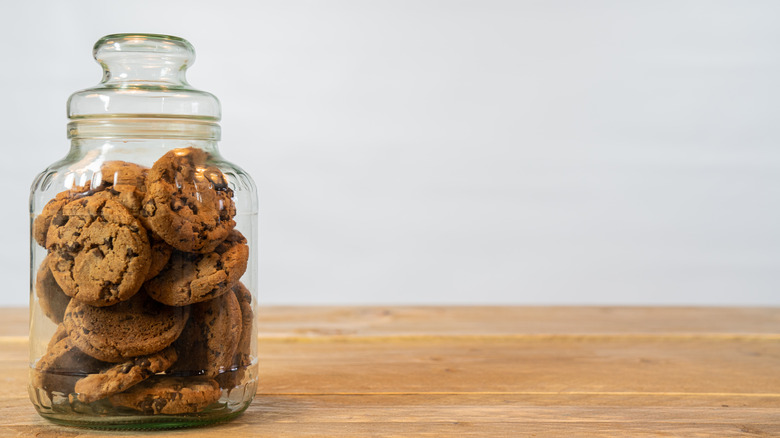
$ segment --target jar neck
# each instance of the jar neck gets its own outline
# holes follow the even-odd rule
[[[161,156],[173,149],[186,148],[197,148],[205,151],[215,158],[219,159],[220,155],[218,148],[218,142],[214,140],[203,140],[172,138],[93,138],[72,137],[71,141],[70,150],[68,154],[69,159],[79,165],[99,161],[117,160],[130,161],[149,167]]]
[[[85,138],[71,138],[71,150],[77,150],[82,155],[88,152],[97,150],[103,152],[113,151],[122,152],[133,152],[142,148],[144,153],[156,153],[161,155],[172,149],[193,147],[201,149],[214,155],[218,154],[218,142],[211,140],[164,139],[139,139]]]
[[[161,140],[182,140],[215,142],[220,139],[220,126],[215,120],[166,117],[127,117],[116,116],[112,117],[96,117],[73,119],[68,125],[68,138],[75,140],[99,140],[111,139],[115,140],[138,139]]]

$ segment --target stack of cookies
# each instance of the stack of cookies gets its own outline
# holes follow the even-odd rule
[[[36,363],[33,381],[36,390],[50,395],[68,396],[68,403],[108,403],[148,414],[178,414],[199,412],[220,398],[223,389],[230,389],[241,383],[244,369],[252,363],[251,345],[253,317],[250,292],[239,280],[246,270],[249,251],[246,238],[235,229],[233,193],[220,169],[209,164],[209,154],[197,148],[172,149],[153,164],[152,169],[121,161],[106,162],[90,186],[78,187],[57,194],[34,220],[33,238],[49,252],[37,271],[35,290],[42,313],[59,325],[43,357]]]

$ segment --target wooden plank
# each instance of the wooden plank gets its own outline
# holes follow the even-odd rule
[[[267,337],[333,336],[337,335],[354,336],[433,335],[561,334],[697,334],[710,333],[733,334],[780,334],[780,308],[670,307],[552,307],[478,306],[362,307],[279,307],[260,308],[259,317],[261,335]]]
[[[364,307],[335,307],[321,306],[299,307],[280,306],[262,307],[258,309],[260,335],[264,337],[377,336],[412,335],[420,334],[438,335],[555,334],[700,334],[709,333],[732,334],[780,334],[780,308],[670,307],[546,307],[480,306]],[[0,336],[27,336],[28,317],[26,308],[0,308]]]
[[[662,433],[677,436],[777,436],[780,430],[776,408],[684,407],[668,408],[664,406],[642,407],[598,406],[540,406],[522,396],[506,396],[498,398],[486,395],[456,396],[433,398],[422,395],[386,396],[369,395],[347,396],[277,396],[259,395],[248,411],[232,422],[207,428],[160,432],[154,432],[155,436],[177,436],[202,437],[226,434],[230,436],[450,436],[454,435],[502,437],[572,433],[590,436],[657,436]],[[40,436],[114,436],[127,434],[64,428],[50,424],[15,401],[0,421],[0,436],[26,437],[34,433]]]
[[[354,393],[489,392],[586,392],[669,393],[780,393],[780,342],[728,340],[662,340],[587,339],[580,341],[553,339],[539,341],[533,340],[477,341],[374,342],[279,344],[264,342],[261,346],[261,374],[274,385],[264,391],[277,393]]]
[[[780,344],[778,340],[777,309],[733,309],[733,317],[742,329],[733,327],[728,309],[649,309],[614,309],[598,321],[585,321],[604,309],[548,309],[548,320],[535,309],[514,308],[492,319],[486,309],[434,308],[394,308],[393,318],[374,308],[302,309],[303,316],[290,315],[306,330],[290,330],[295,324],[273,319],[278,315],[269,309],[260,342],[260,383],[257,398],[248,411],[233,422],[208,428],[154,433],[158,436],[300,436],[562,436],[780,436]],[[128,435],[58,427],[38,417],[26,397],[27,344],[23,335],[0,336],[0,410],[0,436],[105,436]],[[465,329],[458,329],[457,318],[468,322]],[[443,325],[429,322],[436,312]],[[704,315],[708,317],[695,323],[686,320]],[[522,324],[511,319],[525,315]],[[508,330],[523,326],[528,332]]]
[[[261,375],[274,384],[262,391],[284,393],[357,393],[488,392],[615,392],[663,394],[670,393],[780,393],[780,343],[774,341],[717,339],[706,340],[668,339],[578,338],[522,339],[510,340],[427,340],[418,342],[400,341],[329,343],[275,343],[268,341],[261,343]]]
[[[714,397],[738,394],[780,396],[780,343],[776,341],[720,339],[690,340],[670,339],[554,338],[542,340],[528,339],[480,341],[447,339],[422,341],[282,342],[267,340],[260,343],[260,392],[267,394],[400,394],[434,393],[553,394],[605,394],[620,393],[658,397],[679,394],[710,394]],[[21,387],[26,378],[27,351],[24,345],[0,342],[3,353],[0,366],[8,371],[3,375]],[[749,405],[760,407],[763,399],[757,396]]]

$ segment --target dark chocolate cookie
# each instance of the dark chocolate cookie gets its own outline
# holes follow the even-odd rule
[[[67,190],[59,193],[44,206],[41,213],[35,219],[33,225],[33,236],[37,243],[43,247],[47,247],[46,242],[47,233],[51,222],[60,209],[73,200],[88,194],[89,186],[82,186]]]
[[[210,156],[204,151],[194,148],[183,148],[169,151],[154,164],[148,175],[142,215],[142,219],[147,227],[173,247],[182,251],[204,253],[211,252],[220,242],[226,238],[235,225],[233,218],[236,214],[232,191],[228,186],[225,177],[219,169],[208,163]]]
[[[83,403],[89,403],[126,390],[157,373],[165,371],[176,361],[177,355],[174,347],[169,347],[159,352],[145,356],[137,357],[130,360],[107,367],[96,374],[92,374],[77,381],[75,385],[76,398]]]
[[[163,305],[151,299],[143,291],[138,293],[129,300],[107,307],[94,307],[74,299],[67,307],[64,318],[64,322],[70,340],[84,352],[102,361],[115,363],[139,356],[147,355],[161,351],[178,338],[186,323],[190,312],[189,307],[172,307]]]
[[[185,329],[174,345],[179,355],[179,359],[171,369],[172,373],[178,375],[204,375],[208,377],[213,377],[231,368],[242,328],[242,317],[240,305],[234,293],[228,293],[214,299],[191,305],[191,317]]]
[[[219,244],[213,252],[206,254],[195,254],[176,251],[162,272],[146,284],[145,288],[151,297],[165,304],[176,306],[181,306],[195,303],[215,298],[229,291],[232,286],[236,284],[246,270],[249,252],[245,237],[234,229],[226,240]]]
[[[47,245],[51,252],[49,266],[56,281],[67,295],[94,306],[108,306],[129,299],[139,290],[148,272],[151,260],[151,252],[146,231],[127,209],[116,201],[89,196],[68,203],[53,218],[47,234]]]
[[[72,394],[76,380],[82,376],[95,372],[105,366],[105,364],[85,354],[72,344],[68,337],[51,344],[45,355],[36,363],[33,378],[33,385],[44,390],[49,393],[58,392],[65,394]]]
[[[232,289],[239,303],[242,319],[241,333],[237,345],[232,364],[228,371],[223,373],[215,378],[223,389],[233,388],[239,384],[243,380],[246,369],[252,365],[252,338],[254,334],[253,326],[254,322],[254,315],[252,309],[252,297],[250,292],[240,281]]]
[[[35,290],[39,305],[44,314],[54,322],[58,324],[62,322],[65,309],[72,298],[65,294],[54,278],[49,267],[49,260],[52,255],[48,255],[41,263],[36,275],[36,281]]]
[[[112,404],[129,408],[139,411],[145,414],[176,414],[195,413],[201,411],[209,405],[217,401],[221,395],[221,391],[217,383],[213,379],[199,378],[182,378],[162,376],[155,376],[121,393],[113,395],[109,399]]]

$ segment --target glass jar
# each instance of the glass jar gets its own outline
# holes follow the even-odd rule
[[[30,193],[31,235],[30,362],[29,395],[41,416],[60,424],[104,428],[162,428],[202,425],[235,417],[249,406],[257,386],[257,352],[255,316],[257,282],[257,193],[252,179],[239,167],[223,159],[218,150],[220,103],[214,95],[190,87],[184,73],[194,60],[194,50],[186,40],[172,36],[145,34],[120,34],[103,37],[94,46],[93,55],[105,71],[100,85],[74,93],[68,101],[70,150],[66,157],[48,167],[35,179]]]

